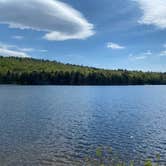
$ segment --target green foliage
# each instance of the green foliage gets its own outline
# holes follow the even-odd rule
[[[97,148],[96,151],[96,155],[98,158],[102,157],[102,148]]]
[[[159,160],[160,160],[160,154],[156,154],[156,159]]]
[[[152,162],[149,160],[145,162],[144,166],[152,166]]]
[[[166,73],[144,72],[138,71],[116,70],[107,70],[88,67],[78,66],[77,65],[65,64],[54,61],[40,60],[28,58],[4,57],[0,57],[0,84],[10,84],[33,85],[144,85],[149,84],[154,85],[161,84],[166,84]]]
[[[134,161],[131,161],[130,164],[130,166],[134,166]]]
[[[134,166],[138,165],[143,166],[159,166],[160,155],[158,154],[157,153],[156,158],[157,160],[155,165],[151,160],[143,161],[138,161],[138,159],[137,158],[135,162],[134,160],[127,162],[127,163],[123,161],[119,158],[121,156],[116,155],[115,157],[114,152],[111,147],[98,147],[95,152],[95,154],[97,155],[86,158],[83,164],[83,165],[90,166]]]

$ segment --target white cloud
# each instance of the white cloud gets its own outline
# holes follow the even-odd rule
[[[27,52],[32,52],[36,49],[30,48],[18,48],[18,47],[16,48],[20,51]]]
[[[147,58],[147,56],[143,55],[145,56],[141,55],[143,56],[136,56],[135,59],[138,60],[143,60]]]
[[[37,51],[41,52],[48,52],[48,50],[42,49]]]
[[[107,43],[107,48],[109,48],[117,50],[125,49],[125,47],[120,45],[116,43],[110,42]]]
[[[31,56],[27,54],[27,53],[15,50],[14,51],[11,47],[1,46],[0,47],[0,56],[6,56],[21,57],[29,57]]]
[[[153,54],[151,51],[152,50],[147,50],[149,51],[146,51],[142,53],[135,55],[131,54],[129,55],[129,59],[134,60],[143,60],[149,58],[147,57]]]
[[[139,55],[135,56],[132,54],[130,54],[129,57],[130,60],[143,60],[147,58],[147,56],[145,55]]]
[[[0,56],[6,56],[21,57],[29,57],[31,56],[26,53],[27,52],[21,51],[22,49],[14,45],[11,45],[0,43]]]
[[[0,56],[7,56],[20,57],[31,57],[29,55],[23,52],[11,50],[3,48],[0,48]]]
[[[0,43],[0,48],[8,49],[9,48],[15,48],[16,46],[15,45],[5,44],[1,42]]]
[[[42,53],[47,52],[48,52],[48,50],[42,49],[28,48],[19,48],[15,46],[15,48],[19,50],[19,51],[28,52],[44,52]]]
[[[153,25],[161,29],[166,29],[166,0],[133,0],[136,1],[139,5],[139,6],[142,11],[143,15],[139,21],[140,24]]]
[[[166,56],[166,50],[162,51],[161,51],[159,55],[160,57],[165,56]]]
[[[25,37],[21,36],[12,36],[12,38],[17,40],[21,40]]]
[[[0,0],[0,23],[4,24],[8,24],[10,28],[29,29],[35,30],[38,31],[42,31],[46,33],[43,38],[49,40],[57,40],[59,41],[71,39],[84,39],[93,35],[94,35],[94,28],[93,24],[89,23],[84,17],[81,13],[65,3],[61,2],[57,0],[23,0],[25,1],[19,0]]]
[[[161,57],[166,56],[166,50],[164,50],[160,52],[158,56]],[[164,44],[163,47],[166,48],[166,44]]]
[[[0,42],[0,48],[9,49],[20,51],[25,52],[31,52],[35,50],[34,48],[21,48],[15,45],[5,44]]]
[[[141,54],[146,55],[152,55],[152,51],[150,50],[147,51]]]
[[[29,48],[22,48],[15,45],[5,44],[0,42],[0,48],[12,50],[16,51],[25,52],[44,52],[42,53],[47,52],[49,51],[45,49],[41,49]]]

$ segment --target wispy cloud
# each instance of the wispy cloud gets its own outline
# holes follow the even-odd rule
[[[141,10],[143,15],[139,21],[138,21],[140,24],[153,25],[161,29],[166,29],[166,1],[164,0],[133,0],[136,1],[138,3],[139,7]]]
[[[147,58],[147,56],[142,56],[144,55],[140,56],[136,56],[135,59],[138,60],[143,60]]]
[[[166,50],[162,51],[159,53],[160,58],[161,57],[166,56]]]
[[[110,48],[116,50],[120,50],[125,49],[125,47],[120,45],[116,43],[110,42],[107,43],[107,48]]]
[[[160,57],[165,57],[166,55],[166,50],[161,50],[163,51],[160,51],[157,55]],[[164,43],[163,46],[164,49],[166,49],[166,43]]]
[[[33,48],[22,48],[14,47],[16,48],[20,51],[27,52],[32,52],[36,50]]]
[[[129,55],[130,60],[143,60],[147,58],[147,56],[145,55],[141,55],[135,56],[132,54]]]
[[[28,48],[19,48],[17,47],[18,50],[25,52],[44,52],[42,53],[47,52],[48,52],[48,50],[42,49]]]
[[[62,2],[58,0],[46,0],[48,1],[40,0],[24,0],[23,5],[21,0],[0,0],[0,23],[4,24],[8,24],[10,28],[29,29],[35,30],[38,31],[42,31],[46,33],[43,38],[49,40],[55,40],[59,41],[71,39],[85,39],[95,34],[93,24],[89,23],[87,19],[78,11],[67,4]],[[11,11],[9,12],[5,13],[7,12],[5,11]]]
[[[45,49],[41,49],[29,48],[25,48],[19,47],[15,45],[7,44],[0,42],[0,48],[9,49],[23,52],[44,52],[42,53],[47,52],[49,51]]]
[[[12,36],[12,38],[17,40],[21,40],[25,37],[21,36]]]
[[[27,53],[19,51],[12,50],[3,48],[0,48],[0,56],[7,56],[20,57],[29,57],[31,56],[27,54]]]
[[[26,53],[22,51],[16,49],[16,47],[12,45],[8,45],[0,43],[0,56],[6,56],[21,57],[29,57],[31,56]]]
[[[152,55],[152,53],[149,49],[148,51],[141,53],[140,53],[136,55],[130,54],[129,57],[130,60],[144,60],[148,58],[148,56]]]
[[[0,56],[7,56],[22,57],[30,57],[32,56],[28,53],[33,52],[47,52],[48,50],[43,49],[27,48],[22,48],[15,45],[1,43],[0,41]]]
[[[43,52],[47,52],[49,51],[45,49],[41,49],[37,51],[41,52],[45,53]]]
[[[147,55],[152,55],[152,51],[151,50],[147,50],[147,51],[141,54],[145,55],[149,56]]]
[[[35,50],[32,48],[22,48],[15,45],[7,44],[0,42],[0,48],[9,49],[20,51],[25,52],[31,52]]]

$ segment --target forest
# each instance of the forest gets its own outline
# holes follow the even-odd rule
[[[0,84],[9,84],[32,85],[162,85],[166,84],[166,73],[154,72],[131,71],[118,69],[116,70],[109,70],[83,66],[69,64],[65,64],[55,61],[42,60],[30,58],[6,57],[0,56]]]

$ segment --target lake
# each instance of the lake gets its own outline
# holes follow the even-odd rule
[[[0,165],[5,166],[36,166],[40,165],[73,166],[82,165],[85,158],[90,156],[93,158],[96,148],[101,147],[111,147],[118,157],[127,162],[134,159],[136,161],[140,160],[144,161],[147,157],[155,161],[156,154],[160,154],[160,160],[161,164],[166,165],[166,86],[99,86],[83,86],[13,86],[1,85],[0,90]]]

